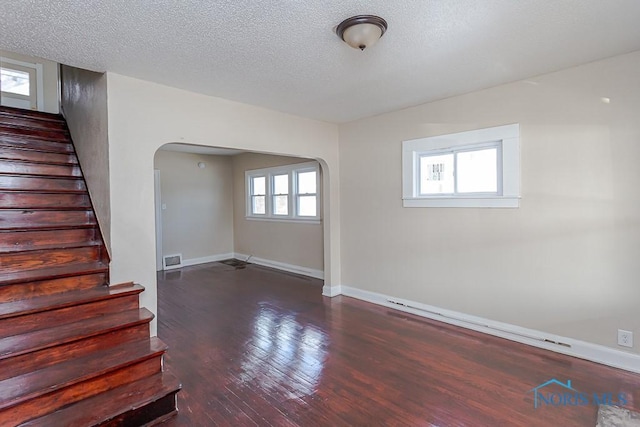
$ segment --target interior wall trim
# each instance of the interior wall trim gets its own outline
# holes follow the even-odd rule
[[[246,261],[255,264],[273,268],[285,271],[310,277],[322,280],[324,280],[324,271],[296,265],[281,262],[257,257],[239,253],[235,253],[233,257],[239,260]]]

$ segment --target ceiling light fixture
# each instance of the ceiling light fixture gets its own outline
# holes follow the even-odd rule
[[[351,47],[362,50],[375,44],[384,34],[387,29],[387,23],[383,18],[372,15],[358,15],[349,18],[341,22],[336,28],[336,34]]]

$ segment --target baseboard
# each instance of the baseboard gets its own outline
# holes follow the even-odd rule
[[[341,286],[329,286],[325,285],[324,287],[323,285],[323,290],[322,295],[325,296],[330,297],[334,297],[342,294],[342,291]]]
[[[234,253],[226,253],[224,254],[220,254],[197,258],[189,259],[182,259],[182,267],[190,266],[207,263],[220,261],[234,258]]]
[[[314,278],[322,280],[324,279],[324,272],[321,270],[314,269],[266,259],[256,257],[239,253],[235,253],[232,257],[244,261],[248,261],[251,263],[268,267]]]
[[[544,349],[640,374],[640,355],[624,352],[604,346],[574,339],[551,334],[506,323],[491,320],[454,311],[443,309],[425,304],[346,286],[340,286],[340,292],[344,295],[379,305],[450,324]]]

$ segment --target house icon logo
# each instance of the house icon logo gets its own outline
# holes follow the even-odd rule
[[[543,401],[548,402],[548,400],[542,394],[542,389],[552,384],[556,384],[573,393],[578,393],[571,385],[571,379],[564,383],[554,378],[553,378],[528,391],[534,393],[534,409],[539,407],[541,397]]]
[[[567,406],[604,405],[614,405],[623,406],[630,400],[626,393],[620,393],[606,392],[589,394],[577,391],[572,385],[571,380],[567,380],[565,383],[553,378],[528,391],[528,393],[534,393],[534,408],[537,409],[542,406],[560,407]],[[551,386],[551,389],[544,389]]]

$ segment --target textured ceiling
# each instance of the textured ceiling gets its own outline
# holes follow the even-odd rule
[[[640,49],[640,0],[309,0],[13,0],[0,0],[0,49],[29,54],[96,71],[110,71],[168,85],[331,122],[344,122],[504,83]],[[382,41],[364,53],[347,47],[332,31],[343,18],[362,13],[381,15],[390,26]]]

